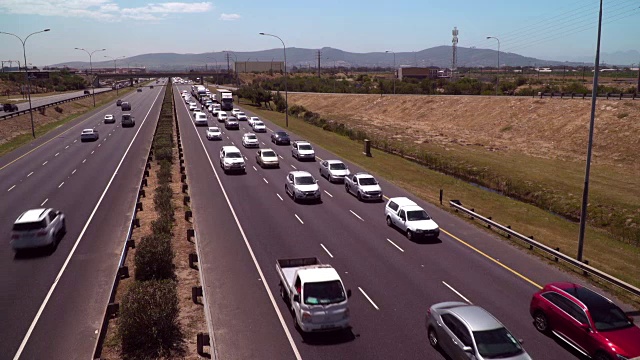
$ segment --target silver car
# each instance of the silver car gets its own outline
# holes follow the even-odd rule
[[[49,208],[39,208],[26,211],[19,216],[14,223],[12,230],[10,244],[15,251],[30,248],[47,246],[54,250],[59,241],[66,232],[65,217],[62,212]]]
[[[319,169],[320,175],[327,178],[331,182],[343,182],[346,176],[350,176],[350,172],[346,165],[340,160],[325,160],[320,162]]]
[[[439,348],[450,356],[453,360],[484,359],[530,360],[531,358],[521,346],[521,340],[517,340],[495,317],[481,307],[461,302],[443,302],[431,306],[427,312],[426,323],[429,342],[435,348]]]

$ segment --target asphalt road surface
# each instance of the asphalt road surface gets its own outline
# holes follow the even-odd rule
[[[206,292],[213,320],[214,338],[219,359],[261,358],[346,359],[443,359],[428,343],[425,322],[426,310],[434,303],[445,301],[467,301],[485,308],[500,320],[515,336],[524,340],[524,347],[534,359],[569,359],[577,357],[562,344],[537,332],[528,313],[531,295],[547,282],[566,281],[584,283],[581,279],[553,268],[541,260],[489,233],[483,231],[430,203],[416,200],[441,226],[442,231],[438,241],[412,242],[397,230],[386,225],[384,217],[384,203],[363,203],[346,193],[343,184],[332,184],[319,176],[318,162],[300,162],[291,157],[291,147],[270,144],[270,132],[280,129],[267,120],[268,133],[258,134],[261,148],[273,148],[280,157],[280,169],[262,169],[255,162],[256,150],[242,148],[241,135],[252,130],[244,121],[239,131],[229,130],[210,116],[209,125],[222,127],[223,141],[207,141],[206,128],[195,126],[177,90],[175,95],[191,195]],[[275,265],[278,258],[313,256],[334,266],[353,295],[350,299],[352,331],[341,334],[305,335],[295,329],[293,318],[279,294]],[[284,191],[285,175],[292,170],[306,170],[318,178],[323,200],[321,204],[296,204]],[[222,145],[236,145],[246,158],[247,174],[225,175],[219,165],[219,152]],[[404,196],[417,200],[413,195],[377,177],[387,197]],[[317,159],[338,159],[334,155],[315,145]],[[362,171],[356,165],[346,162],[352,173]],[[188,86],[178,86],[179,90],[190,90]]]
[[[113,103],[99,108],[0,158],[0,190],[3,205],[0,209],[0,231],[7,241],[0,251],[0,359],[88,359],[92,356],[123,246],[129,226],[148,152],[159,114],[165,86],[158,87],[128,94],[123,99],[131,102],[136,126],[132,128],[121,128],[119,118],[122,110]],[[26,209],[52,206],[66,214],[67,233],[53,252],[39,250],[16,254],[9,246],[8,239],[14,220]],[[101,137],[95,142],[80,142],[80,131],[86,128],[95,128]],[[103,124],[104,114],[113,114],[116,118],[116,124]]]

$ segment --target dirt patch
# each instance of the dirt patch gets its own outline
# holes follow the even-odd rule
[[[586,152],[591,104],[590,100],[564,99],[539,99],[519,97],[445,96],[404,95],[400,96],[312,94],[289,94],[290,105],[298,104],[329,119],[333,119],[374,134],[414,143],[428,143],[437,144],[445,148],[449,146],[477,146],[491,152],[514,151],[530,156],[571,161],[584,161]],[[635,160],[640,144],[640,100],[598,100],[594,136],[594,164],[607,164],[632,168],[635,172],[640,170],[640,163]]]

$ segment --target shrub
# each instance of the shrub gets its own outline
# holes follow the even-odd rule
[[[171,182],[171,164],[169,160],[163,160],[165,159],[161,160],[160,161],[160,167],[157,172],[158,180],[159,184],[166,184]]]
[[[151,225],[153,233],[159,235],[172,235],[172,217],[167,216],[163,216],[160,214],[161,216],[154,220]]]
[[[63,112],[63,108],[59,107],[61,106],[57,106],[54,108],[56,112],[61,113]]]
[[[171,280],[134,282],[124,296],[121,305],[119,324],[119,336],[122,347],[122,355],[124,359],[140,359],[155,358],[163,356],[170,357],[174,352],[183,353],[182,332],[179,326],[178,319],[179,312],[177,291],[175,282]]]
[[[158,161],[167,161],[172,162],[173,158],[173,152],[171,147],[161,147],[159,148],[154,148],[155,156]]]
[[[156,190],[154,196],[154,204],[160,216],[169,218],[169,219],[173,220],[174,213],[174,209],[172,201],[172,191],[170,187],[166,184],[159,186]]]
[[[174,254],[171,243],[171,238],[165,234],[156,234],[158,233],[143,237],[137,245],[135,259],[135,276],[136,280],[141,281],[170,279],[174,279],[174,267],[173,262]]]

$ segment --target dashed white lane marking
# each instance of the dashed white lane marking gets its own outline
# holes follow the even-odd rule
[[[327,195],[333,198],[333,195],[328,192],[329,191],[323,190]]]
[[[98,147],[102,146],[100,145],[102,144],[98,144]]]
[[[57,157],[59,154],[59,152],[55,154],[54,157]]]
[[[31,172],[27,175],[27,177],[31,176],[34,172],[33,171]]]
[[[284,159],[281,155],[278,155],[279,158]]]
[[[90,153],[93,154],[94,154],[95,150]]]
[[[402,252],[403,252],[405,251],[391,240],[387,238],[386,240],[394,246],[399,250]]]
[[[77,138],[76,141],[75,139],[73,143],[76,143],[77,142]]]
[[[294,165],[290,165],[292,168],[297,170],[297,169]]]
[[[7,191],[8,191],[8,192],[12,190],[12,189],[16,187],[16,185],[11,186]]]
[[[40,206],[44,206],[44,205],[48,200],[48,198],[44,200],[40,205]]]
[[[263,141],[262,143],[261,141],[262,145],[266,145]]]
[[[470,301],[459,292],[453,288],[453,287],[446,283],[446,282],[443,281],[441,282],[451,290],[465,301],[470,304],[472,304],[472,302]]]
[[[252,166],[255,171],[258,171],[256,167],[254,166]]]
[[[42,165],[43,166],[47,164],[48,162],[49,161],[45,161]]]
[[[58,187],[59,188],[63,186],[64,185],[64,181],[61,183],[60,184]]]
[[[281,201],[283,201],[283,199],[280,195],[276,193],[276,194]]]
[[[268,181],[264,178],[263,177],[264,182],[268,184]]]
[[[69,148],[69,145],[68,145],[64,148],[67,149]]]
[[[113,134],[111,133],[107,134],[110,136]]]
[[[363,294],[376,310],[379,310],[378,306],[372,301],[372,300],[365,292],[361,287],[358,287],[358,288],[362,294]]]
[[[320,245],[331,258],[335,258],[334,257],[325,246],[321,243]]]
[[[298,220],[301,224],[305,224],[304,223],[301,219],[297,214],[294,214],[294,215]]]
[[[86,161],[86,159],[85,159],[82,161],[83,165]]]
[[[362,221],[364,221],[364,219],[363,219],[357,214],[353,211],[351,210],[349,210],[352,214]]]
[[[78,169],[74,169],[71,174],[73,175],[77,170]]]
[[[232,140],[232,145],[236,146],[235,145],[235,144]]]
[[[244,155],[245,160],[247,160],[249,159],[245,156]]]

